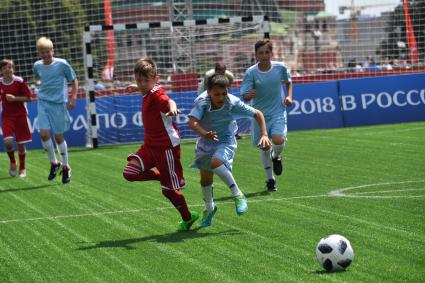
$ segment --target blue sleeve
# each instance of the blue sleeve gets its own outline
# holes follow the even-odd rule
[[[196,118],[197,120],[201,120],[204,115],[205,108],[204,105],[205,100],[203,99],[196,99],[195,102],[195,104],[191,111],[190,110],[189,116]],[[198,98],[200,98],[199,96]]]
[[[230,98],[232,102],[232,107],[231,111],[234,116],[235,119],[244,118],[252,118],[254,115],[256,111],[256,109],[248,105],[243,102],[238,98],[236,97],[232,97],[234,98]]]
[[[291,82],[291,78],[288,68],[287,68],[284,66],[282,66],[281,73],[281,80],[284,80],[286,83],[290,83]]]
[[[69,82],[74,81],[76,78],[76,74],[75,72],[68,62],[64,60],[63,68],[66,79]]]
[[[36,64],[34,64],[33,66],[33,70],[34,76],[37,78],[35,79],[40,79],[39,72],[38,74],[38,69]]]
[[[248,69],[244,75],[244,76],[240,90],[240,94],[242,98],[246,93],[249,93],[254,87],[254,79],[252,73],[253,72],[249,70]]]

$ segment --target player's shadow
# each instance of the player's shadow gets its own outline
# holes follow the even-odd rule
[[[102,241],[90,246],[80,247],[76,250],[88,250],[102,248],[124,248],[130,250],[137,249],[132,244],[144,242],[172,243],[191,239],[215,236],[220,234],[224,234],[231,235],[241,233],[237,230],[231,230],[220,232],[198,233],[198,230],[203,229],[198,227],[192,230],[185,232],[177,232],[169,233],[161,235],[148,236],[146,237],[118,240]]]
[[[261,191],[257,192],[244,194],[246,198],[254,198],[256,197],[269,195],[271,194],[267,191]],[[233,200],[233,197],[229,196],[230,197],[226,197],[216,198],[213,200],[217,201],[222,201]]]
[[[2,190],[0,188],[0,193],[15,192],[24,191],[28,191],[41,189],[52,186],[56,186],[56,184],[46,184],[44,185],[40,185],[27,187],[19,188],[14,188]]]

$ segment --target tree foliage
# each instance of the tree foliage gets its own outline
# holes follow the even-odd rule
[[[103,18],[92,11],[102,11],[103,5],[103,1],[99,0],[86,1],[82,0],[78,1],[72,0],[39,0],[35,1],[27,0],[2,0],[0,7],[0,23],[2,27],[0,30],[0,54],[2,58],[9,58],[14,60],[17,67],[18,74],[29,80],[33,79],[32,65],[38,58],[37,52],[35,46],[36,41],[39,37],[44,36],[48,37],[54,42],[55,56],[67,59],[75,69],[79,77],[82,78],[84,74],[82,56],[83,51],[82,36],[85,26],[91,23],[103,22]]]

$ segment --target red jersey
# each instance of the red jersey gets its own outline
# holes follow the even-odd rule
[[[142,119],[144,127],[144,145],[154,147],[169,148],[174,147],[180,144],[180,136],[177,128],[171,117],[165,115],[169,110],[168,103],[170,99],[163,88],[156,86],[148,93],[144,95],[142,105]]]
[[[9,102],[6,98],[6,94],[12,94],[15,96],[22,96],[31,97],[31,92],[28,86],[21,77],[17,76],[13,76],[12,82],[6,84],[3,77],[0,78],[0,92],[2,108],[2,116],[14,116],[27,115],[27,110],[25,106],[25,103],[21,102]]]

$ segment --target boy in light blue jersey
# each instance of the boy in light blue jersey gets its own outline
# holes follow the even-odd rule
[[[51,166],[48,180],[53,180],[62,167],[62,184],[70,183],[71,171],[68,161],[68,154],[67,145],[63,135],[70,127],[70,118],[68,110],[75,107],[78,91],[78,81],[75,72],[66,60],[53,57],[54,52],[52,41],[46,37],[42,37],[37,40],[36,47],[41,60],[36,61],[33,68],[35,77],[42,82],[38,90],[38,103],[37,107],[38,113],[36,126],[40,133],[43,147],[47,151]],[[62,158],[62,163],[57,160],[53,143],[50,136],[50,131],[52,131],[57,145]],[[72,82],[72,96],[68,102],[67,89],[67,82]]]
[[[207,91],[204,92],[195,100],[195,104],[189,115],[189,127],[200,135],[196,145],[196,159],[192,167],[200,169],[201,184],[205,205],[201,226],[206,227],[210,225],[213,217],[217,210],[216,206],[213,199],[213,174],[217,174],[230,189],[235,202],[236,209],[236,213],[240,215],[244,214],[248,208],[246,199],[236,183],[231,171],[233,160],[237,146],[235,135],[237,128],[236,118],[246,117],[250,118],[254,117],[258,124],[260,131],[258,145],[266,148],[271,146],[267,133],[263,114],[252,107],[245,104],[238,98],[228,93],[228,79],[223,75],[214,75],[208,79]]]
[[[244,76],[240,91],[243,96],[243,100],[247,102],[250,101],[253,107],[262,111],[265,117],[268,135],[272,138],[272,149],[262,148],[261,158],[267,178],[266,183],[268,191],[272,192],[277,190],[275,176],[272,174],[281,175],[283,169],[280,155],[283,150],[286,141],[287,131],[287,119],[286,106],[292,105],[292,83],[289,71],[283,63],[271,61],[273,55],[272,48],[272,43],[267,39],[256,42],[255,47],[255,55],[258,62],[247,70]],[[259,136],[259,130],[258,125],[253,125],[252,139],[254,145],[258,144]],[[282,82],[285,86],[287,95],[286,96],[282,88]]]

